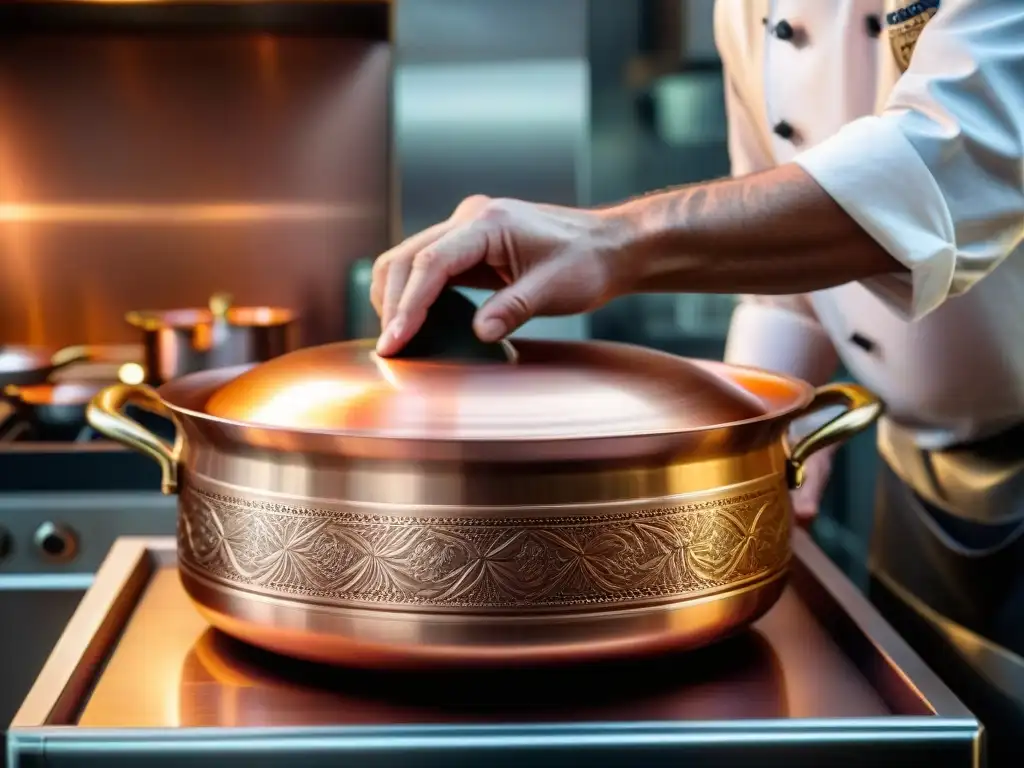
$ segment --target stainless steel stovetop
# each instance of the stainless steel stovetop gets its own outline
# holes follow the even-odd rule
[[[257,765],[466,766],[560,765],[765,766],[871,765],[880,768],[927,764],[934,768],[977,768],[982,735],[977,722],[802,531],[796,531],[789,583],[783,598],[750,631],[704,650],[619,663],[483,669],[425,668],[390,672],[326,667],[292,660],[249,647],[211,629],[190,603],[178,577],[174,538],[122,539],[112,549],[11,726],[10,753],[14,766],[134,766],[146,764],[252,768]]]

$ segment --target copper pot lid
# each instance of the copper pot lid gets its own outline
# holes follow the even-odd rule
[[[205,415],[247,425],[350,436],[437,441],[537,441],[637,436],[699,430],[758,419],[809,403],[810,387],[803,383],[715,363],[695,361],[631,345],[589,342],[516,341],[514,345],[484,345],[471,330],[475,306],[455,291],[447,291],[432,306],[422,330],[397,359],[377,356],[373,340],[346,342],[298,350],[251,368],[217,388],[205,401]]]
[[[370,339],[302,349],[251,368],[216,390],[206,402],[205,414],[232,422],[296,430],[407,439],[506,440],[608,437],[697,430],[756,419],[804,405],[811,389],[799,382],[717,363],[689,360],[630,345],[593,342],[517,341],[518,360],[505,364],[379,358]]]

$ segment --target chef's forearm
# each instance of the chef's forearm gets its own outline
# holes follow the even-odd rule
[[[796,165],[788,164],[763,173],[651,194],[612,209],[624,229],[624,248],[634,266],[639,264],[641,275],[635,287],[637,291],[784,294],[812,291],[887,273],[906,272],[906,268],[896,261],[853,221],[806,172]]]

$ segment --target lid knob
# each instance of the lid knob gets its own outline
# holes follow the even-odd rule
[[[476,305],[467,297],[455,289],[446,287],[431,306],[421,327],[402,349],[391,357],[399,359],[428,359],[467,362],[512,362],[515,358],[515,350],[508,341],[494,343],[481,341],[473,329],[473,322],[477,309]]]

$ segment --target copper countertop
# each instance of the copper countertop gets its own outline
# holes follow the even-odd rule
[[[748,633],[703,651],[635,663],[550,670],[482,673],[371,673],[327,668],[285,659],[244,646],[210,629],[189,603],[172,566],[155,571],[79,718],[78,726],[98,728],[160,728],[525,722],[690,721],[796,718],[860,718],[892,715],[874,688],[819,624],[793,589],[789,589],[774,609]]]

